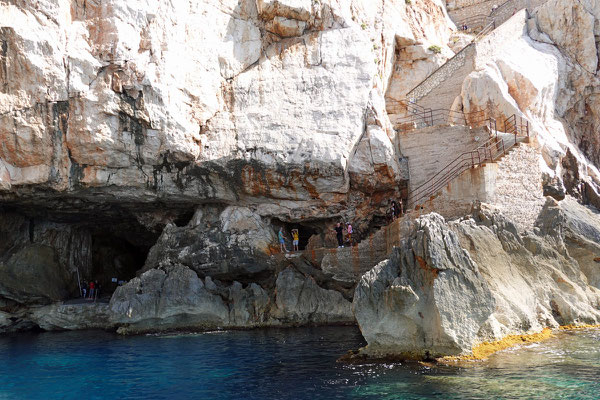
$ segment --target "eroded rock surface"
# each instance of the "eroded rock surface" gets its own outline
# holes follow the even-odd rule
[[[516,226],[496,211],[483,207],[475,208],[473,216],[459,221],[447,223],[438,215],[432,214],[417,219],[410,234],[388,260],[384,261],[363,276],[355,292],[353,306],[358,323],[369,345],[362,352],[371,356],[399,355],[410,359],[470,353],[473,346],[484,341],[500,339],[506,335],[537,332],[544,328],[570,324],[594,324],[600,322],[600,292],[597,282],[599,265],[593,258],[600,244],[599,230],[600,216],[597,210],[585,207],[569,198],[558,204],[550,199],[539,215],[536,232],[520,236]]]
[[[483,279],[477,266],[459,243],[457,236],[445,226],[444,219],[435,213],[417,220],[411,233],[399,249],[395,250],[391,258],[381,263],[363,276],[356,290],[353,302],[355,314],[363,335],[368,343],[367,351],[371,355],[401,354],[411,358],[425,358],[460,353],[470,346],[475,339],[481,326],[494,311],[495,302],[487,283]]]
[[[244,286],[238,281],[228,284],[207,277],[202,281],[193,270],[181,265],[173,265],[149,270],[118,289],[113,296],[110,303],[110,320],[121,333],[133,333],[181,329],[201,330],[231,328],[248,328],[266,326],[292,326],[310,324],[353,323],[354,319],[351,310],[351,303],[335,290],[329,290],[319,287],[312,277],[302,275],[290,266],[278,274],[274,288],[262,287],[254,282]]]
[[[596,128],[599,122],[596,91],[600,82],[597,77],[600,4],[597,0],[574,1],[568,0],[550,0],[531,3],[540,6],[532,10],[522,27],[522,35],[510,41],[510,45],[489,49],[479,56],[475,70],[463,81],[461,93],[455,101],[454,106],[467,112],[481,110],[491,107],[491,113],[499,122],[499,129],[504,129],[503,121],[513,114],[525,117],[529,122],[530,135],[537,137],[530,144],[540,152],[539,162],[543,172],[543,182],[545,193],[561,198],[564,191],[585,203],[600,207],[600,137]]]
[[[386,114],[384,97],[397,52],[407,46],[439,45],[448,54],[447,42],[453,28],[441,0],[407,3],[403,0],[385,1],[296,1],[212,0],[195,3],[158,1],[65,2],[46,0],[34,3],[14,2],[0,5],[1,34],[0,75],[0,199],[4,202],[29,202],[64,207],[63,196],[86,200],[71,207],[89,209],[95,204],[131,202],[132,211],[140,214],[160,202],[196,205],[201,202],[260,206],[259,214],[287,220],[334,216],[352,205],[363,218],[383,197],[368,196],[375,190],[393,194],[404,183],[392,141],[394,134]],[[355,156],[356,145],[368,142],[376,145],[372,157]],[[426,63],[432,53],[418,58]],[[381,178],[366,178],[365,171]],[[379,149],[385,150],[385,157],[379,157]]]
[[[233,206],[223,208],[211,206],[199,207],[186,226],[178,227],[172,223],[165,227],[157,242],[150,251],[144,269],[157,268],[161,263],[167,260],[187,266],[198,273],[202,277],[209,276],[219,279],[252,279],[262,273],[272,273],[274,266],[270,256],[277,239],[270,224],[248,208]]]

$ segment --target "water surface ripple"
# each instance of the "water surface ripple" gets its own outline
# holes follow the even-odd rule
[[[334,362],[343,352],[365,345],[358,329],[351,327],[326,327],[320,328],[276,329],[176,335],[123,337],[104,332],[71,332],[11,335],[0,337],[0,399],[281,399],[517,399],[600,399],[600,331],[567,332],[545,342],[498,353],[485,362],[472,363],[468,367],[389,364],[345,365]]]

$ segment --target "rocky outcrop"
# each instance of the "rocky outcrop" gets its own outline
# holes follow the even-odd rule
[[[268,222],[248,208],[232,206],[224,208],[212,206],[198,207],[194,215],[186,226],[178,227],[172,223],[167,225],[156,243],[149,252],[144,268],[145,270],[158,267],[163,262],[170,261],[187,266],[203,277],[208,276],[218,279],[232,280],[236,279],[254,280],[261,274],[270,274],[275,270],[270,256],[276,244],[275,232]]]
[[[333,290],[327,290],[320,288],[312,277],[299,274],[291,268],[287,268],[278,275],[276,283],[276,309],[273,314],[275,318],[281,321],[285,321],[289,324],[320,323],[348,323],[354,321],[351,308],[351,303],[343,297],[341,293]]]
[[[244,286],[236,281],[229,285],[207,277],[202,281],[193,270],[181,265],[172,265],[146,271],[138,278],[117,289],[110,302],[110,321],[122,333],[133,333],[180,329],[204,330],[230,328],[248,328],[266,326],[292,326],[310,324],[350,323],[354,321],[351,309],[351,303],[337,291],[324,289],[318,286],[312,277],[302,275],[290,266],[278,274],[274,288],[264,288],[255,283]]]
[[[37,327],[48,331],[65,330],[98,329],[112,329],[113,325],[109,318],[110,317],[108,304],[88,301],[81,304],[70,304],[58,303],[33,309],[24,317]]]
[[[395,250],[391,258],[381,263],[363,276],[356,289],[353,304],[355,314],[363,335],[368,343],[367,350],[369,355],[378,356],[400,354],[409,358],[426,358],[460,353],[471,346],[483,324],[494,311],[495,301],[477,266],[459,243],[457,236],[446,227],[442,217],[434,214],[418,219],[409,235],[400,248]]]
[[[409,235],[391,256],[363,276],[355,292],[353,306],[357,320],[368,345],[362,352],[369,356],[398,356],[410,358],[426,358],[470,353],[474,346],[484,341],[497,340],[507,335],[537,332],[546,327],[571,324],[594,324],[600,321],[600,289],[597,284],[598,263],[593,260],[600,244],[599,230],[600,212],[581,205],[569,198],[558,204],[550,199],[539,215],[536,232],[521,236],[515,226],[498,212],[485,207],[477,207],[472,216],[459,221],[447,223],[438,215],[431,214],[416,220]]]

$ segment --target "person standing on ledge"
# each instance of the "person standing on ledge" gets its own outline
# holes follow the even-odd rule
[[[336,225],[336,227],[334,229],[336,233],[336,236],[338,244],[338,248],[343,248],[343,226],[338,222]]]
[[[298,229],[292,229],[293,247],[293,251],[299,251],[298,247],[299,241],[299,233]]]
[[[350,222],[347,222],[346,233],[347,231],[347,236],[346,238],[348,242],[350,247],[352,247],[352,238],[353,228]]]
[[[278,237],[280,245],[280,248],[281,252],[288,252],[287,248],[285,246],[285,239],[283,231],[283,227],[280,227],[279,231],[278,232]]]
[[[93,300],[95,292],[95,283],[94,281],[90,281],[89,284],[89,294],[88,296],[90,300]]]

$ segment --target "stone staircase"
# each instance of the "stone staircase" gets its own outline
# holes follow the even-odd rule
[[[483,168],[490,163],[499,163],[522,143],[528,142],[528,137],[518,136],[515,139],[514,135],[499,132],[497,136],[490,138],[485,144],[474,149],[461,154],[451,163],[446,166],[428,181],[424,183],[411,192],[408,199],[407,206],[409,210],[418,212],[422,210],[432,211],[435,207],[424,207],[428,203],[432,203],[436,198],[442,194],[444,190],[462,175],[466,173],[472,173],[471,170],[478,168]]]
[[[445,187],[467,170],[475,168],[484,167],[487,163],[498,162],[520,143],[529,141],[529,122],[523,118],[513,115],[503,121],[503,130],[498,132],[496,120],[489,118],[487,123],[489,138],[482,144],[472,149],[467,149],[423,183],[411,189],[407,202],[407,210],[420,210],[425,202],[429,202],[436,198]]]
[[[528,14],[532,9],[544,3],[549,0],[508,0],[492,11],[487,17],[479,16],[472,21],[468,19],[466,21],[479,26],[485,24],[473,38],[471,42],[407,93],[406,97],[412,103],[417,103],[426,108],[451,108],[455,98],[460,92],[464,79],[481,64],[483,60],[503,46],[510,46],[511,42],[516,36],[520,36],[525,28]],[[459,30],[463,21],[455,21]]]
[[[495,119],[487,117],[491,110],[483,110],[468,114],[451,110],[446,108],[432,109],[416,102],[429,93],[434,88],[443,84],[447,85],[449,77],[474,57],[475,46],[478,41],[493,31],[513,15],[511,7],[526,8],[528,3],[535,2],[540,4],[548,0],[508,0],[487,16],[479,15],[457,24],[468,24],[470,32],[476,31],[473,41],[409,92],[407,96],[412,100],[393,105],[388,104],[388,113],[393,106],[399,106],[406,115],[393,122],[397,131],[407,132],[440,125],[463,125],[471,129],[485,126],[490,136],[485,143],[472,149],[467,149],[428,180],[410,192],[406,214],[378,230],[352,247],[336,248],[316,248],[285,254],[288,259],[304,258],[314,266],[320,266],[323,273],[332,275],[335,280],[352,284],[358,281],[362,275],[387,258],[394,246],[398,246],[408,225],[408,221],[419,215],[422,203],[433,201],[448,184],[468,170],[483,167],[488,163],[498,163],[521,143],[529,141],[529,123],[525,120],[519,119],[514,115],[503,121],[503,131],[498,131]],[[471,72],[474,66],[470,65],[466,68]],[[464,80],[465,74],[460,81]]]

